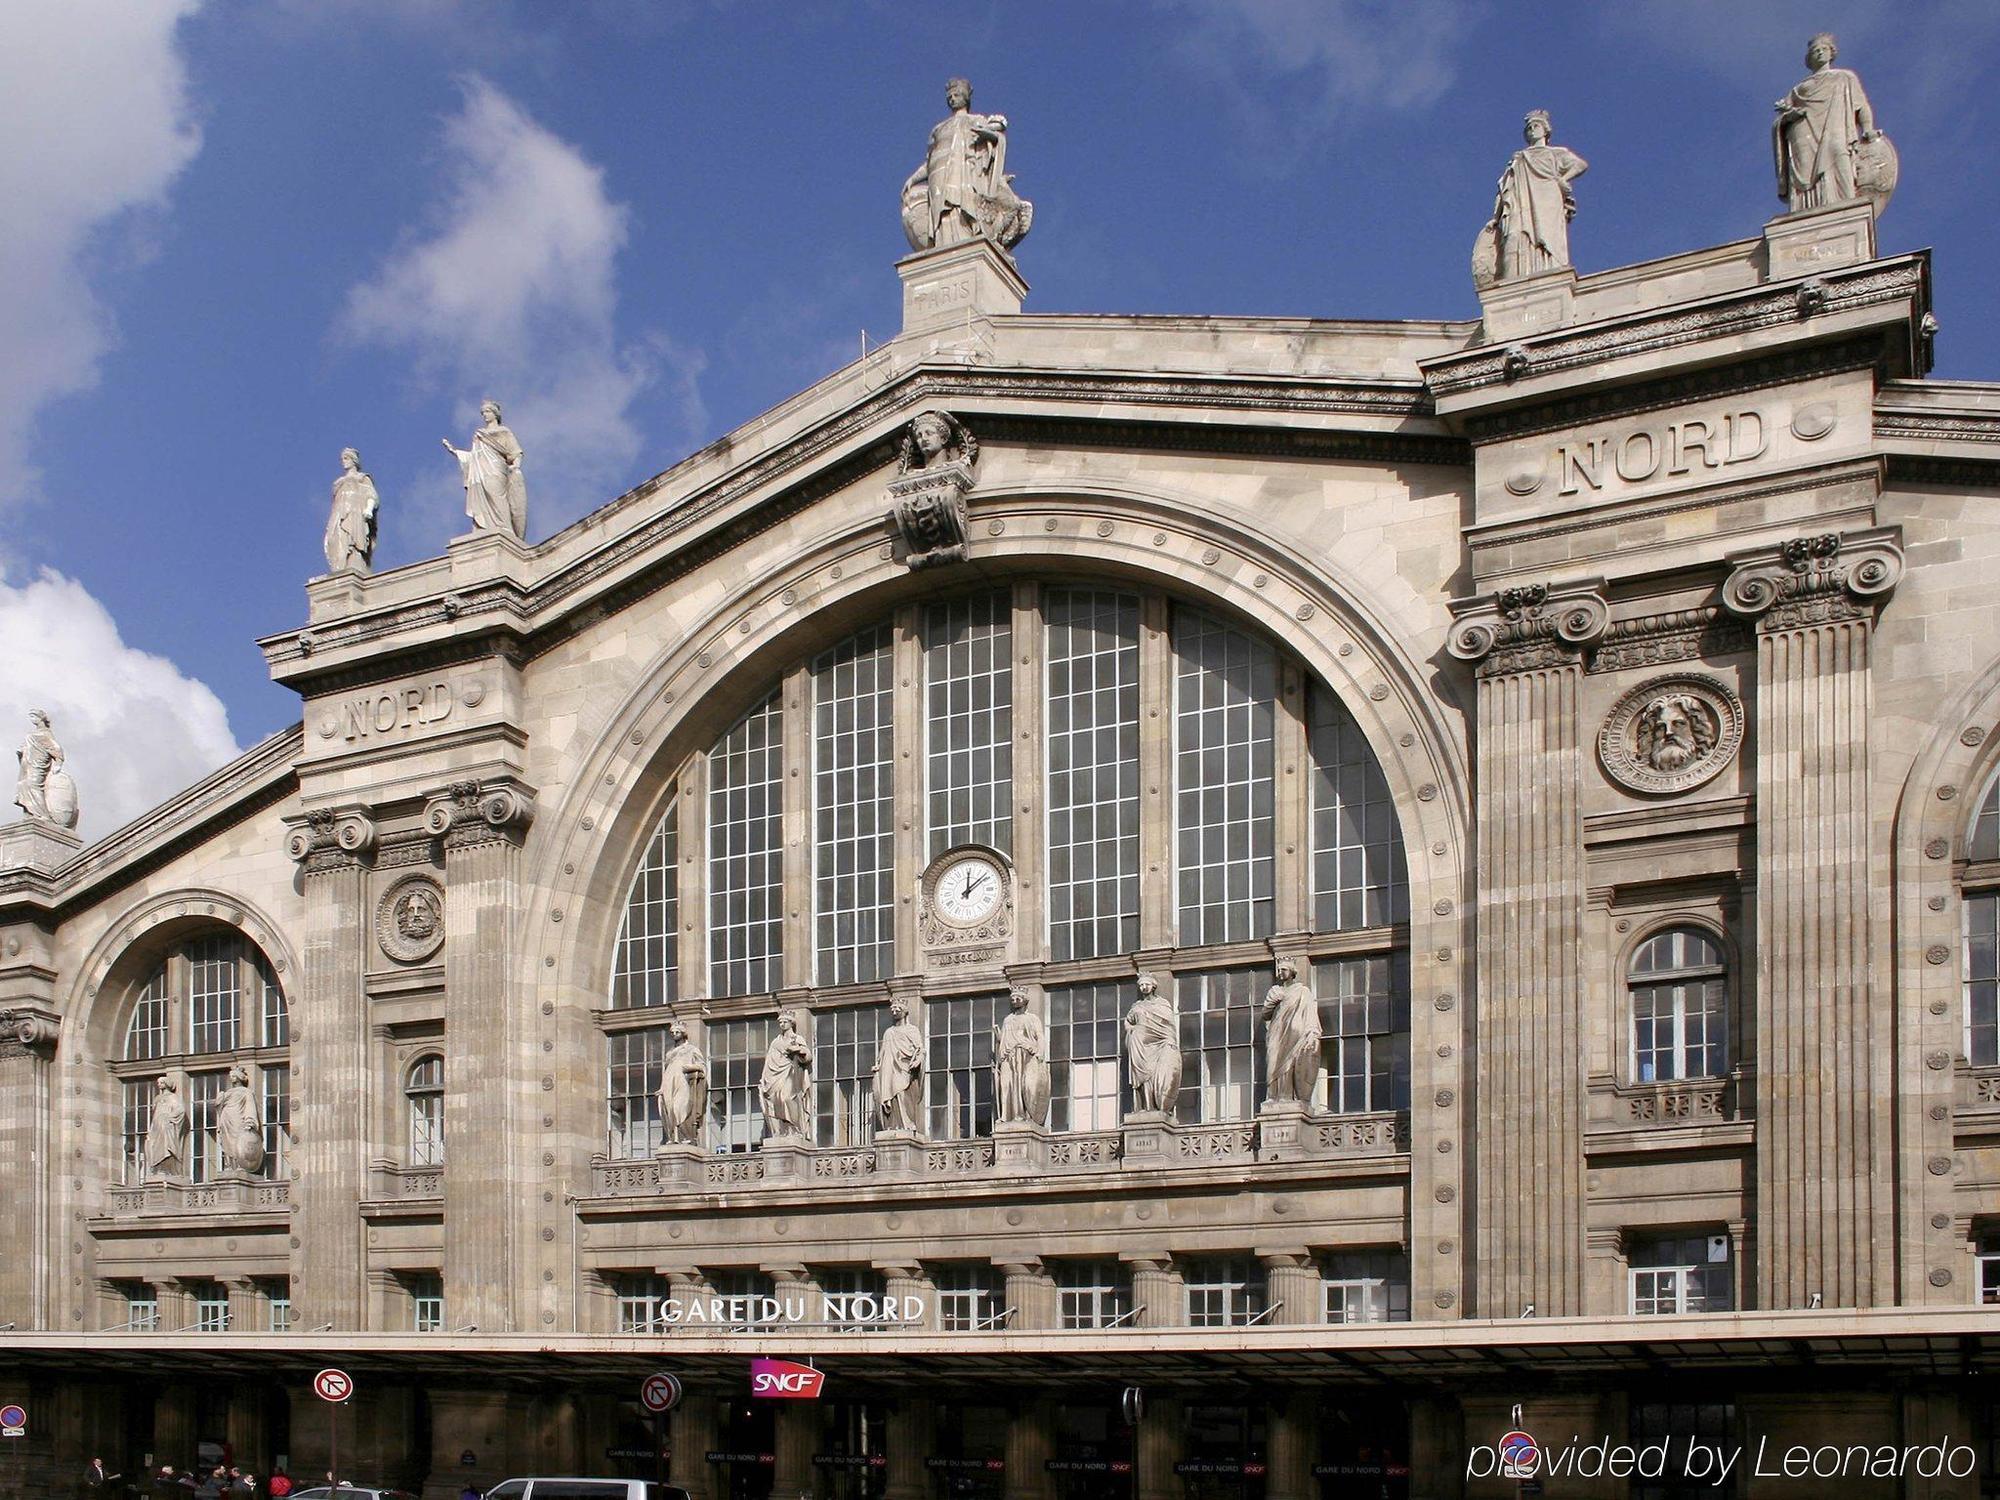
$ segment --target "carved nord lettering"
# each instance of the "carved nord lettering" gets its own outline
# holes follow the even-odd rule
[[[343,711],[344,739],[349,743],[404,734],[432,726],[450,719],[456,707],[456,696],[449,681],[437,681],[427,684],[410,684],[395,690],[373,692],[347,700]]]
[[[1690,418],[1653,427],[1635,429],[1615,436],[1582,438],[1558,446],[1554,454],[1561,496],[1604,491],[1607,470],[1622,483],[1641,483],[1662,475],[1676,478],[1750,462],[1764,456],[1770,447],[1769,427],[1760,411],[1746,408],[1714,419]]]

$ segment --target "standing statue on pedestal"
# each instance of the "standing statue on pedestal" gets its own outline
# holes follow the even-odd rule
[[[186,1106],[179,1096],[177,1083],[170,1077],[161,1077],[156,1082],[143,1144],[144,1176],[149,1179],[172,1179],[183,1176],[185,1139],[188,1116]]]
[[[1511,280],[1571,266],[1567,228],[1576,211],[1571,182],[1586,171],[1589,164],[1577,154],[1552,143],[1550,117],[1545,110],[1533,110],[1524,119],[1525,146],[1514,154],[1499,181],[1493,214],[1476,241],[1473,258],[1473,281],[1482,289],[1496,281]]]
[[[333,484],[331,510],[324,537],[324,549],[330,572],[368,573],[371,569],[373,548],[376,540],[379,496],[371,477],[361,469],[359,451],[349,446],[341,451],[342,474]]]
[[[225,1170],[251,1174],[262,1168],[265,1158],[263,1127],[257,1099],[251,1088],[248,1070],[239,1064],[230,1070],[227,1086],[218,1103],[215,1118],[216,1136]]]
[[[1262,1013],[1265,1023],[1267,1098],[1269,1103],[1310,1105],[1322,1067],[1320,1048],[1322,1033],[1318,1001],[1312,991],[1298,980],[1296,964],[1290,959],[1280,959],[1275,967],[1276,982],[1268,992]]]
[[[1792,213],[1867,198],[1880,214],[1896,184],[1898,160],[1891,143],[1876,129],[1872,109],[1856,73],[1832,65],[1837,55],[1835,38],[1822,32],[1809,41],[1805,59],[1810,75],[1775,104],[1773,139],[1778,195]]]
[[[803,1139],[809,1135],[811,1049],[799,1033],[796,1016],[781,1013],[768,1048],[758,1087],[768,1139]]]
[[[921,1031],[911,1022],[909,1009],[903,1000],[890,1001],[891,1024],[879,1038],[874,1082],[881,1128],[907,1132],[919,1132],[923,1117],[925,1043]]]
[[[1014,988],[1009,997],[1010,1012],[998,1030],[995,1047],[995,1088],[996,1118],[1001,1123],[1018,1122],[1039,1126],[1045,1125],[1052,1088],[1046,1034],[1040,1017],[1030,1010],[1027,992]]]
[[[526,512],[525,481],[521,469],[523,450],[511,430],[502,424],[500,405],[490,399],[481,405],[483,424],[473,435],[469,450],[458,450],[447,437],[443,442],[459,461],[466,495],[466,510],[476,529],[498,531],[525,540]]]
[[[662,1081],[658,1097],[663,1146],[700,1145],[707,1108],[709,1063],[700,1045],[691,1040],[687,1023],[676,1020],[668,1028],[673,1044],[662,1063]]]
[[[917,251],[945,247],[983,238],[1009,249],[1027,234],[1032,221],[1032,204],[1015,194],[1005,167],[1007,119],[1003,116],[971,113],[972,88],[966,78],[952,78],[946,86],[950,114],[931,131],[925,164],[907,179],[902,192],[902,220],[910,246]]]
[[[1123,1020],[1135,1112],[1173,1114],[1180,1090],[1183,1066],[1178,1017],[1173,1003],[1161,994],[1152,974],[1140,974],[1137,981],[1138,999]]]
[[[37,709],[30,712],[30,729],[17,755],[19,766],[15,802],[29,818],[49,823],[64,829],[74,829],[78,823],[79,805],[74,783],[64,770],[65,754],[53,735],[50,717],[46,711]]]

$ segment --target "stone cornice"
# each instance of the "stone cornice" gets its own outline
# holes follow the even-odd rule
[[[1830,532],[1793,538],[1780,544],[1729,555],[1732,570],[1722,589],[1723,604],[1736,616],[1756,620],[1761,631],[1865,615],[1898,584],[1905,566],[1899,527],[1843,533]]]
[[[1608,628],[1609,616],[1602,578],[1589,578],[1553,584],[1526,585],[1449,602],[1454,621],[1447,638],[1447,648],[1454,657],[1474,664],[1483,676],[1575,663],[1603,638]]]

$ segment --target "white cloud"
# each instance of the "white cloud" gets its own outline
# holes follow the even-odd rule
[[[21,587],[0,581],[0,703],[14,721],[0,721],[0,746],[18,746],[30,708],[46,708],[80,793],[80,831],[88,838],[99,837],[204,777],[239,753],[221,700],[204,684],[185,675],[166,658],[128,646],[108,610],[77,581],[47,569]],[[12,804],[12,760],[8,760],[6,802]]]
[[[602,171],[573,146],[546,130],[489,81],[474,76],[463,82],[463,107],[444,124],[439,196],[434,210],[369,280],[351,289],[337,332],[348,343],[407,351],[421,385],[451,392],[462,421],[474,424],[481,399],[497,398],[524,448],[533,534],[546,533],[557,520],[606,498],[601,487],[624,478],[643,441],[632,407],[665,373],[673,383],[683,416],[701,417],[692,384],[701,364],[660,335],[621,343],[616,330],[616,257],[627,241],[629,210],[608,197]]]
[[[1455,51],[1480,15],[1481,6],[1437,0],[1157,0],[1166,10],[1186,16],[1189,24],[1176,49],[1184,61],[1206,75],[1282,169],[1306,146],[1298,125],[1326,128],[1343,120],[1366,121],[1368,111],[1420,109],[1440,97],[1456,79]]]
[[[53,400],[91,387],[116,330],[94,286],[106,269],[107,231],[133,225],[134,212],[159,208],[175,178],[200,149],[200,134],[190,122],[184,63],[174,43],[177,26],[200,6],[198,0],[11,0],[0,22],[0,241],[0,434],[0,502],[18,500],[37,486],[30,450],[36,416]],[[144,248],[129,242],[120,247],[128,258]]]

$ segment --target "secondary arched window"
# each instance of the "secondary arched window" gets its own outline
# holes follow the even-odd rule
[[[1400,827],[1381,768],[1347,706],[1276,641],[1191,602],[1096,582],[1034,582],[909,605],[799,660],[674,774],[628,890],[605,1011],[608,1153],[630,1158],[656,1149],[667,1012],[681,1009],[710,1058],[707,1148],[755,1150],[767,1129],[757,1088],[781,988],[811,1057],[810,1136],[825,1147],[866,1143],[880,1118],[872,1071],[889,1017],[883,982],[909,988],[927,1066],[922,1121],[936,1140],[991,1132],[993,1031],[1008,1013],[997,953],[1039,967],[1035,1007],[1050,1035],[1054,1129],[1113,1130],[1133,1101],[1119,1023],[1137,998],[1134,954],[1172,951],[1172,963],[1148,961],[1177,1014],[1185,1067],[1176,1112],[1185,1122],[1252,1119],[1265,1094],[1258,1009],[1275,975],[1264,939],[1304,932],[1302,973],[1320,998],[1324,1041],[1315,1108],[1351,1112],[1407,1108],[1409,1087],[1408,894]],[[960,929],[1013,925],[960,962],[939,955],[936,917],[950,900]],[[1014,903],[989,916],[973,898],[984,868]],[[952,860],[978,855],[956,897],[935,883]]]
[[[289,1144],[288,1008],[275,971],[264,955],[238,933],[218,930],[191,938],[172,948],[139,988],[130,1009],[120,1058],[110,1066],[121,1083],[122,1180],[133,1184],[153,1175],[199,1183],[213,1180],[226,1168],[217,1134],[217,1117],[235,1069],[242,1067],[261,1122],[263,1153],[255,1174],[269,1178],[284,1178]],[[152,1122],[163,1081],[186,1121],[177,1131],[152,1132]],[[148,1134],[154,1137],[152,1161],[148,1160]]]
[[[1693,926],[1677,926],[1659,932],[1642,942],[1632,958],[1629,971],[1629,994],[1632,1022],[1632,1079],[1644,1083],[1721,1076],[1729,1067],[1727,971],[1723,950],[1714,935]]]
[[[442,1165],[445,1159],[444,1064],[441,1055],[431,1054],[420,1058],[411,1065],[405,1077],[404,1093],[407,1104],[409,1132],[409,1165],[413,1167],[433,1167]]]
[[[1976,807],[1969,828],[1963,877],[1965,1026],[1965,1051],[1968,1062],[1980,1066],[2000,1066],[2000,772],[1995,773]]]

